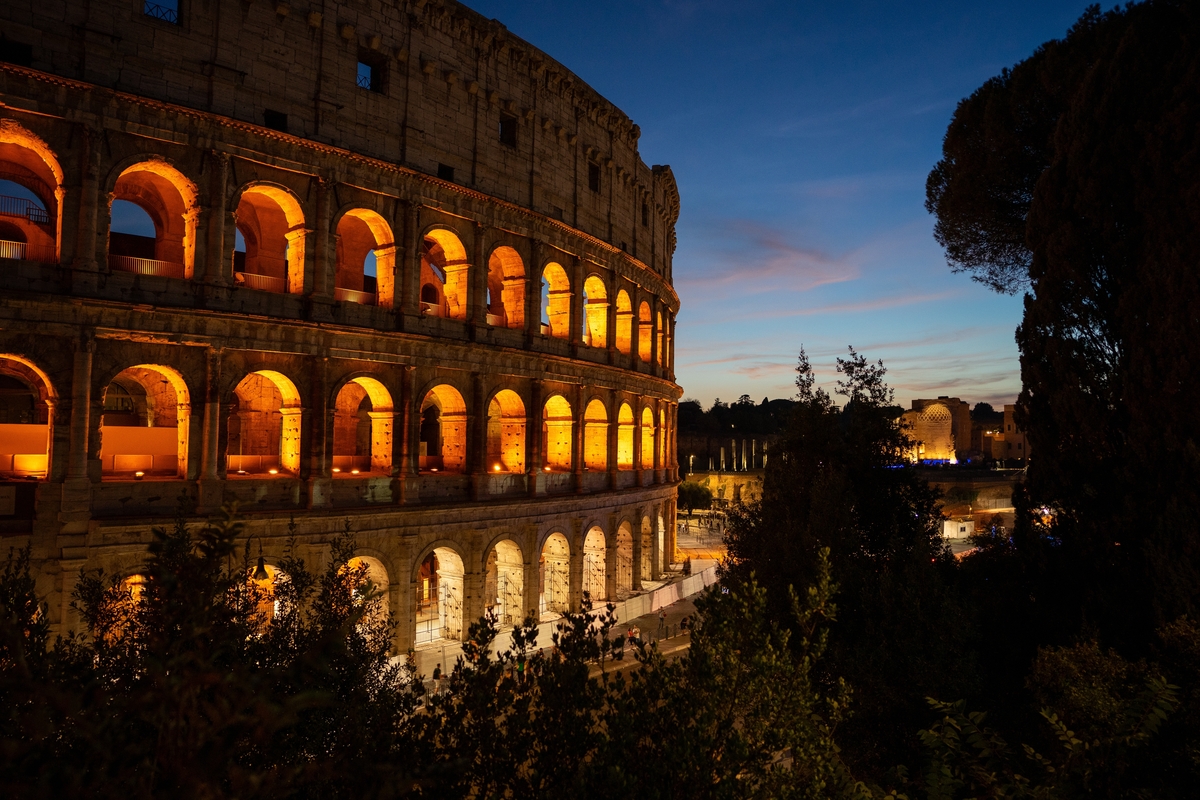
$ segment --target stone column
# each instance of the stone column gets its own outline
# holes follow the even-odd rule
[[[468,410],[468,448],[467,457],[470,476],[472,495],[477,501],[487,497],[488,481],[487,448],[487,414],[485,377],[477,372],[472,374],[472,389],[471,406]]]
[[[82,126],[83,142],[81,149],[81,185],[75,254],[72,264],[73,269],[78,272],[96,272],[99,268],[96,258],[97,242],[97,218],[99,211],[99,177],[102,149],[102,134],[90,126]],[[87,279],[89,285],[95,279]]]
[[[311,508],[325,507],[332,503],[332,472],[333,415],[329,405],[328,358],[320,358],[313,361],[311,371],[312,392],[310,401],[312,425],[307,450],[302,450],[302,454],[307,453],[307,476],[309,504]]]
[[[83,541],[75,542],[75,537],[85,535],[91,515],[91,481],[89,469],[92,394],[91,389],[93,360],[95,348],[94,332],[86,329],[76,341],[73,359],[70,420],[70,445],[66,478],[62,487],[62,501],[60,509],[61,534],[68,537],[63,543],[63,547],[81,545]]]
[[[525,318],[526,326],[526,348],[532,348],[534,342],[541,334],[541,292],[542,282],[541,265],[543,246],[539,240],[532,240],[530,250],[530,258],[527,270]]]
[[[660,313],[660,302],[657,296],[652,296],[650,304],[650,334],[651,338],[650,347],[650,374],[657,376],[661,375],[662,371],[659,365],[659,351],[660,331],[658,321]]]
[[[605,599],[610,602],[615,602],[617,597],[619,558],[618,533],[618,525],[615,515],[610,515],[605,540]]]
[[[419,415],[415,406],[414,391],[414,379],[415,367],[403,366],[400,373],[401,385],[399,415],[400,435],[396,437],[399,450],[393,460],[394,470],[397,476],[398,490],[397,495],[401,504],[410,504],[418,501],[417,464],[419,428]]]
[[[226,232],[231,221],[227,198],[227,181],[229,162],[229,156],[223,152],[211,151],[210,158],[212,169],[210,184],[211,197],[207,214],[207,243],[202,278],[208,284],[223,286],[229,283],[232,273],[232,247],[226,252]]]
[[[641,591],[643,587],[642,563],[643,559],[643,536],[642,527],[643,509],[639,507],[634,510],[635,515],[632,524],[632,587],[633,591]]]
[[[404,264],[402,280],[398,280],[398,292],[400,296],[401,330],[410,330],[420,318],[420,279],[423,238],[420,233],[420,219],[419,206],[413,203],[401,202],[398,206],[403,222],[403,235],[401,239],[404,244],[405,258],[397,257],[397,264]]]
[[[653,454],[653,483],[657,484],[662,482],[662,468],[661,458],[663,449],[662,445],[664,433],[664,428],[661,413],[661,404],[659,400],[654,400],[652,406],[652,413],[654,417],[654,430],[655,430]]]
[[[619,489],[618,466],[618,458],[620,427],[619,417],[620,399],[614,393],[610,393],[608,415],[609,420],[607,430],[607,456],[606,460],[609,477],[609,486],[611,490]]]
[[[332,209],[328,183],[316,176],[315,223],[312,265],[313,273],[312,280],[308,284],[311,288],[311,318],[322,320],[331,320],[334,297],[336,261],[336,240],[331,228]]]
[[[583,591],[584,539],[583,520],[576,518],[572,520],[570,535],[569,590],[569,600],[571,609],[576,612],[580,611]]]
[[[573,407],[574,423],[572,427],[572,460],[573,488],[576,493],[582,493],[584,489],[583,475],[584,459],[585,415],[586,415],[585,400],[587,396],[586,387],[580,385],[576,387]]]
[[[619,282],[617,275],[612,273],[606,289],[608,293],[606,316],[606,344],[608,363],[612,365],[618,364],[619,352],[616,347],[617,335],[617,297]]]
[[[526,455],[528,482],[527,489],[531,497],[544,493],[542,438],[544,383],[541,379],[531,380],[530,403],[527,409],[526,426]]]
[[[222,418],[220,398],[221,350],[209,348],[206,352],[206,370],[202,430],[201,461],[198,508],[198,513],[212,513],[218,510],[222,504],[223,486],[222,475],[220,471],[220,427]]]
[[[584,316],[583,301],[583,286],[585,278],[585,273],[583,260],[577,257],[572,257],[570,275],[572,291],[570,309],[570,334],[569,339],[572,357],[578,357],[579,350],[582,345]]]
[[[644,485],[644,466],[642,462],[643,430],[642,415],[644,400],[640,397],[636,397],[634,404],[634,424],[633,439],[635,479],[635,485],[640,486]]]
[[[469,278],[468,301],[468,318],[471,325],[472,337],[476,342],[487,329],[487,293],[488,261],[485,251],[485,237],[487,229],[483,224],[475,223],[472,251],[473,264]]]

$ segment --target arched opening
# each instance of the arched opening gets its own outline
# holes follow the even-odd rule
[[[50,264],[58,262],[61,225],[60,211],[63,195],[63,173],[57,159],[44,141],[11,120],[0,120],[0,259],[27,260]]]
[[[463,588],[464,574],[463,561],[458,553],[448,547],[438,547],[424,558],[418,568],[415,587],[416,629],[415,643],[420,646],[441,640],[461,641],[463,632]]]
[[[548,399],[544,407],[542,427],[542,442],[544,457],[544,469],[548,472],[570,472],[572,468],[572,450],[571,445],[573,421],[570,403],[559,394]]]
[[[653,410],[649,407],[645,407],[642,413],[642,423],[640,465],[640,469],[652,469],[654,465],[655,439],[655,428]]]
[[[254,589],[253,596],[256,604],[257,620],[260,630],[264,629],[284,611],[284,599],[282,590],[285,584],[289,582],[291,578],[285,572],[270,564],[263,564],[266,577],[254,577],[257,567],[251,569],[248,573],[248,581]]]
[[[191,407],[188,389],[180,374],[169,367],[148,364],[125,369],[115,377],[105,390],[101,423],[101,449],[102,477],[116,479],[141,479],[149,476],[186,478]]]
[[[254,185],[243,192],[235,214],[237,231],[244,243],[244,251],[239,252],[235,245],[234,262],[234,277],[237,286],[279,293],[302,293],[304,289],[305,239],[304,215],[299,203],[291,193],[281,188],[267,185]]]
[[[672,318],[669,314],[664,317],[662,331],[661,364],[666,369],[670,369],[672,365],[671,357],[671,353],[673,345],[672,326]]]
[[[634,466],[634,434],[635,422],[632,410],[628,403],[622,403],[618,413],[617,469],[622,470],[631,470]]]
[[[662,312],[658,312],[656,316],[656,338],[657,348],[656,346],[657,359],[659,366],[665,365],[664,356],[664,349],[663,345],[664,341],[663,320]]]
[[[584,543],[583,562],[583,591],[587,593],[594,602],[606,600],[606,544],[604,532],[598,527],[592,527],[586,535]]]
[[[603,471],[607,469],[608,442],[608,428],[607,411],[602,401],[598,399],[592,399],[586,407],[584,421],[584,469],[591,471]]]
[[[570,557],[570,548],[567,538],[561,533],[552,533],[544,543],[539,561],[539,613],[544,614],[560,614],[568,610],[570,605],[569,581]]]
[[[488,323],[492,326],[522,329],[525,323],[525,286],[526,282],[524,264],[516,250],[507,246],[502,246],[495,249],[490,256],[488,266]]]
[[[617,534],[616,549],[615,579],[617,598],[622,598],[632,594],[634,569],[632,528],[629,522],[625,521],[620,524]]]
[[[541,290],[541,315],[542,333],[553,338],[569,339],[571,294],[570,283],[565,269],[559,263],[551,262],[544,267]]]
[[[42,374],[26,361],[0,355],[0,478],[43,479],[48,475],[51,407],[51,394],[49,385]]]
[[[133,165],[122,172],[115,183],[111,210],[108,247],[108,262],[111,270],[175,278],[191,278],[193,274],[198,212],[196,186],[172,166],[160,160],[151,160]]]
[[[354,596],[350,599],[357,604],[368,603],[358,627],[361,633],[382,636],[388,636],[387,622],[391,613],[389,595],[389,580],[386,568],[379,559],[369,556],[355,556],[345,564],[343,575],[350,579],[353,584]],[[368,588],[375,596],[368,601]]]
[[[468,315],[468,300],[469,268],[465,249],[457,236],[447,229],[436,229],[428,233],[423,240],[421,267],[421,306],[423,314],[465,321]]]
[[[602,280],[596,274],[587,278],[584,284],[584,343],[597,348],[605,348],[607,344],[607,322],[608,306],[606,288]]]
[[[668,434],[667,422],[665,409],[660,409],[659,414],[659,434],[658,438],[659,456],[659,469],[665,469],[668,463],[666,454]]]
[[[616,348],[623,354],[627,355],[631,352],[632,344],[632,331],[633,317],[632,308],[628,293],[623,289],[618,291],[616,299]]]
[[[648,302],[642,302],[639,307],[639,334],[638,347],[640,360],[647,363],[651,361],[652,340],[653,330],[651,310]]]
[[[486,564],[484,594],[487,605],[496,615],[500,625],[511,626],[519,624],[523,619],[525,611],[523,607],[524,575],[524,564],[520,548],[516,543],[510,540],[504,540],[499,542],[489,551]]]
[[[262,370],[245,376],[235,389],[228,420],[227,451],[227,470],[230,475],[275,475],[283,473],[298,473],[300,465],[301,410],[299,394],[295,386],[286,376],[274,371]]]
[[[462,473],[466,463],[466,406],[461,394],[451,386],[443,384],[432,389],[426,394],[420,409],[419,454],[419,469],[433,472]]]
[[[641,523],[641,562],[640,567],[641,571],[640,576],[643,581],[650,580],[653,575],[653,556],[652,525],[649,517],[643,517]]]
[[[523,473],[525,468],[525,457],[526,413],[524,405],[519,396],[511,390],[502,390],[489,402],[487,422],[487,462],[489,471],[496,473]]]
[[[394,410],[390,393],[378,380],[368,377],[359,377],[351,380],[340,390],[335,400],[332,469],[336,475],[355,475],[366,473],[388,474],[391,470],[392,462]]]
[[[395,248],[392,230],[383,217],[374,211],[366,209],[351,209],[342,216],[337,225],[336,242],[335,300],[391,308],[394,301]]]

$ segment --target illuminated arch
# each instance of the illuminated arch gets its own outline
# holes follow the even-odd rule
[[[660,408],[659,415],[658,445],[659,447],[659,468],[666,469],[668,465],[666,454],[668,435],[668,425],[665,409]]]
[[[507,246],[500,246],[493,251],[488,261],[488,321],[492,326],[522,329],[525,323],[525,300],[526,280],[524,264],[516,250]]]
[[[439,316],[465,321],[468,316],[469,265],[465,248],[456,234],[445,228],[435,228],[426,233],[423,240],[420,283],[422,310],[426,315]]]
[[[415,644],[420,645],[442,640],[459,641],[463,636],[464,566],[462,557],[455,546],[448,543],[429,548],[417,564],[414,576],[416,637]]]
[[[644,362],[650,363],[652,355],[652,347],[653,325],[651,310],[649,304],[643,300],[639,307],[639,334],[638,341],[639,359]]]
[[[258,567],[251,568],[247,573],[247,582],[255,588],[254,599],[256,600],[258,621],[260,628],[264,628],[285,611],[284,598],[280,596],[280,589],[286,584],[290,582],[290,576],[280,568],[264,560],[262,565],[266,575],[265,579],[253,577]]]
[[[615,585],[618,599],[632,594],[634,582],[633,543],[631,524],[627,521],[622,521],[618,528],[616,539]]]
[[[394,429],[394,411],[392,397],[384,385],[375,378],[361,376],[350,379],[339,391],[334,404],[334,428],[332,465],[334,473],[340,475],[353,475],[369,472],[387,474],[391,472]]]
[[[391,612],[389,589],[390,583],[387,569],[380,559],[369,555],[355,555],[345,564],[344,569],[355,573],[353,577],[357,579],[355,602],[361,603],[368,580],[372,589],[377,595],[364,615],[359,627],[361,631],[374,633],[378,635],[386,635],[385,625]]]
[[[591,275],[584,281],[584,294],[585,298],[584,313],[584,342],[592,347],[603,348],[607,346],[607,322],[608,310],[607,291],[603,280],[595,275]]]
[[[601,528],[593,526],[588,531],[585,537],[583,551],[583,591],[588,593],[594,603],[607,599],[606,584],[607,553],[605,536]]]
[[[607,469],[608,444],[608,418],[606,406],[599,398],[590,401],[586,407],[584,419],[584,468],[593,471],[603,471]]]
[[[502,390],[493,397],[488,406],[487,427],[487,470],[497,473],[524,473],[525,467],[526,410],[519,395],[511,390]]]
[[[520,547],[511,539],[507,538],[498,542],[489,549],[485,565],[484,596],[487,607],[497,615],[498,622],[503,626],[512,626],[520,623],[524,617],[524,561]]]
[[[631,407],[628,403],[621,403],[618,414],[617,468],[621,470],[630,470],[634,468],[634,435],[635,421]]]
[[[235,214],[238,229],[245,241],[245,254],[234,253],[235,283],[241,286],[280,293],[298,294],[304,292],[304,274],[307,231],[303,211],[299,202],[291,192],[281,187],[269,184],[252,184],[242,191]]]
[[[660,367],[665,366],[663,342],[664,344],[663,314],[659,311],[656,316],[656,340],[657,344],[656,351],[658,363]]]
[[[336,237],[335,299],[345,302],[352,302],[389,308],[393,307],[395,291],[394,284],[396,249],[393,232],[384,218],[373,210],[362,208],[351,208],[342,215],[337,224]]]
[[[654,465],[655,441],[655,426],[653,410],[648,406],[643,409],[642,416],[642,427],[641,442],[640,469],[652,469]]]
[[[541,312],[542,332],[554,338],[567,339],[570,335],[570,316],[571,294],[570,281],[564,268],[556,262],[550,262],[543,268],[541,294]]]
[[[62,203],[65,192],[63,186],[63,172],[56,156],[46,142],[13,120],[4,118],[0,123],[0,180],[11,181],[34,195],[40,201],[40,205],[24,198],[14,197],[3,201],[14,213],[5,215],[0,233],[0,258],[57,263],[61,257]]]
[[[56,400],[53,388],[44,372],[32,362],[22,357],[9,354],[0,354],[0,478],[43,479],[49,475],[49,459],[53,410]]]
[[[547,536],[542,546],[539,561],[539,611],[543,614],[558,615],[570,608],[570,545],[565,535],[560,532],[555,532]]]
[[[572,430],[574,422],[570,403],[561,395],[554,395],[547,400],[543,408],[542,429],[542,438],[545,472],[570,472],[573,466],[572,451]]]
[[[194,273],[197,223],[199,215],[198,192],[194,183],[173,166],[160,158],[152,158],[129,165],[117,177],[112,190],[112,199],[133,203],[147,213],[154,222],[155,234],[153,240],[126,232],[118,232],[110,226],[108,252],[109,267],[115,270],[140,274],[191,279]]]
[[[105,389],[100,427],[102,475],[109,478],[140,478],[147,476],[187,477],[188,447],[191,411],[188,387],[180,374],[172,368],[160,365],[144,364],[125,369],[115,376]]]
[[[301,417],[302,413],[299,393],[292,381],[282,374],[272,370],[259,370],[244,377],[234,390],[234,400],[231,404],[227,436],[227,468],[230,475],[274,475],[283,472],[298,474],[300,466]]]
[[[632,331],[633,317],[632,306],[627,292],[623,289],[618,291],[616,299],[616,346],[619,352],[627,355],[631,353],[632,343]]]
[[[420,433],[419,437],[420,459],[420,469],[436,472],[462,473],[466,466],[466,405],[460,392],[448,384],[441,384],[430,389],[426,394],[420,407]]]
[[[652,530],[652,524],[650,518],[644,516],[641,521],[640,531],[641,543],[641,557],[640,561],[641,577],[643,581],[652,579],[654,568]]]

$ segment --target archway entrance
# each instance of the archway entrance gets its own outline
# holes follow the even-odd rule
[[[149,476],[186,478],[189,426],[191,410],[188,389],[178,372],[168,367],[147,364],[129,368],[118,374],[105,390],[103,412],[101,419],[101,448],[102,476],[107,479],[140,478]]]
[[[641,570],[641,579],[644,581],[652,579],[654,572],[652,525],[649,517],[643,517],[641,524],[641,562],[640,566]]]
[[[585,536],[583,558],[583,591],[589,594],[594,603],[598,603],[606,599],[606,542],[604,532],[598,527],[592,527]]]
[[[436,472],[460,473],[464,471],[466,460],[466,406],[461,394],[451,386],[442,384],[427,392],[420,409],[419,450],[419,469],[423,471]]]
[[[548,472],[570,472],[572,468],[571,442],[573,421],[570,403],[560,395],[555,395],[545,402],[542,429],[544,461],[544,469]]]
[[[458,237],[449,230],[437,229],[428,233],[423,240],[421,267],[421,310],[426,315],[461,320],[467,320],[469,273],[470,266],[467,261],[465,249]]]
[[[518,253],[511,247],[503,246],[495,249],[490,257],[488,265],[488,323],[493,326],[520,329],[524,328],[525,284],[525,272],[524,265]]]
[[[511,626],[519,624],[523,619],[525,613],[523,596],[524,588],[524,563],[519,545],[510,540],[499,541],[489,552],[486,564],[484,595],[488,608],[495,612],[500,626]]]
[[[228,420],[227,451],[227,467],[229,475],[276,475],[282,472],[298,473],[300,465],[301,408],[299,394],[293,383],[285,376],[275,371],[261,370],[245,377],[235,389]]]
[[[617,465],[618,470],[631,470],[634,466],[634,418],[632,410],[628,403],[622,403],[619,409],[618,418]]]
[[[415,643],[420,646],[442,640],[461,641],[463,631],[463,584],[464,572],[462,559],[454,550],[440,546],[424,558],[419,566],[416,578],[416,630]]]
[[[541,289],[541,332],[554,338],[569,339],[571,294],[570,283],[565,269],[557,263],[551,262],[544,267]]]
[[[618,291],[616,299],[616,346],[619,352],[626,355],[630,354],[632,345],[632,331],[633,317],[632,306],[627,292],[623,289]]]
[[[198,211],[196,187],[176,169],[162,161],[152,160],[132,165],[121,174],[114,187],[110,220],[108,262],[112,270],[146,275],[189,279],[193,275]]]
[[[50,387],[42,375],[23,360],[0,356],[0,478],[43,479],[48,475],[51,407]]]
[[[281,188],[265,185],[255,185],[243,192],[236,211],[237,229],[235,237],[234,270],[235,283],[242,287],[280,293],[302,293],[304,288],[305,238],[304,215],[299,203],[291,193]]]
[[[390,474],[392,463],[394,412],[390,392],[377,380],[366,376],[350,380],[339,392],[335,402],[332,472],[339,475],[357,475],[363,473]]]
[[[509,389],[498,392],[489,404],[487,423],[487,449],[488,469],[495,473],[523,473],[525,468],[525,454],[526,414],[524,405],[519,395]]]
[[[544,615],[559,615],[570,608],[569,574],[570,550],[568,541],[562,533],[553,533],[545,541],[539,561],[539,612]]]
[[[388,622],[391,611],[390,605],[389,582],[387,570],[379,559],[368,556],[355,556],[347,562],[344,568],[353,585],[354,596],[350,599],[356,604],[369,603],[358,625],[359,632],[365,635],[387,637],[390,633]],[[368,601],[366,597],[369,581],[371,590],[376,596]]]
[[[604,283],[598,276],[593,275],[588,277],[584,284],[584,328],[583,333],[584,343],[592,347],[603,348],[607,346],[607,326],[608,304],[606,290]]]
[[[379,213],[366,209],[351,209],[340,219],[337,228],[335,291],[335,300],[389,308],[393,306],[394,293],[395,251],[394,238],[390,227]]]
[[[591,471],[603,471],[607,469],[608,444],[608,428],[607,411],[602,401],[598,399],[592,399],[586,407],[584,422],[584,469]]]
[[[629,596],[633,591],[633,574],[634,569],[632,528],[629,522],[622,522],[618,529],[616,543],[615,585],[617,600]]]
[[[63,196],[63,172],[54,155],[44,141],[10,120],[2,120],[0,124],[0,259],[29,260],[48,264],[57,262],[61,223],[60,208]]]

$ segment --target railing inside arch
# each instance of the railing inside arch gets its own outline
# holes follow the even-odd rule
[[[418,597],[415,642],[417,646],[431,643],[441,639],[456,641],[461,639],[463,613],[460,594],[456,588],[441,584],[438,588],[435,602],[423,601]]]
[[[110,254],[107,259],[111,270],[149,276],[165,277],[181,279],[185,277],[184,265],[178,263]]]
[[[543,591],[539,600],[539,614],[560,614],[569,609],[569,578],[564,565],[560,570],[555,564],[547,563],[545,569]]]
[[[376,305],[376,294],[373,292],[368,292],[335,287],[335,300],[342,302],[350,302],[365,305]]]
[[[633,560],[631,555],[620,551],[617,553],[616,574],[618,595],[627,595],[632,593],[633,579]]]
[[[596,602],[605,595],[605,572],[602,560],[590,554],[584,554],[584,590],[590,593],[591,599]]]
[[[54,264],[57,260],[57,255],[54,247],[39,245],[33,245],[22,242],[0,240],[0,259],[23,260],[33,261],[45,264]]]
[[[523,598],[520,584],[506,575],[498,575],[497,596],[489,608],[495,613],[498,624],[502,626],[514,626],[520,624],[523,618]]]
[[[20,217],[25,219],[32,223],[40,225],[50,225],[50,216],[46,210],[28,199],[10,196],[0,195],[0,215]]]
[[[235,272],[234,277],[236,284],[243,287],[276,293],[286,293],[287,286],[286,279],[245,272]]]
[[[178,13],[176,8],[151,2],[145,2],[143,8],[144,15],[166,22],[173,24],[179,24]]]

